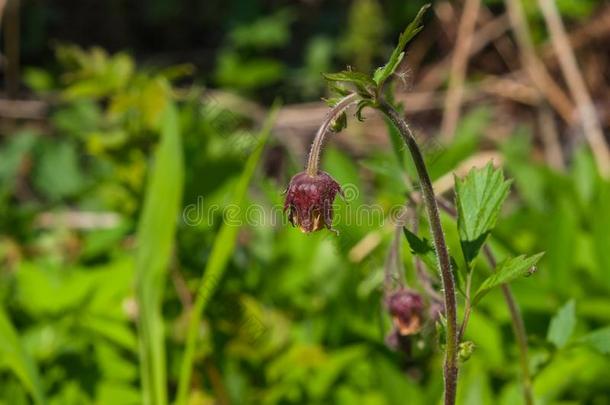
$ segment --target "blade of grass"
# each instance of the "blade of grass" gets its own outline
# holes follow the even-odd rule
[[[35,404],[45,404],[46,400],[44,394],[38,371],[36,365],[33,360],[24,349],[20,343],[19,337],[14,327],[2,308],[0,308],[0,367],[7,367],[11,369],[31,395]]]
[[[181,366],[177,398],[176,403],[180,405],[187,405],[188,393],[195,353],[195,346],[197,339],[197,333],[203,311],[214,292],[224,272],[227,263],[234,249],[239,229],[239,226],[232,225],[225,222],[221,227],[216,237],[197,292],[195,302],[191,310],[186,341],[186,345]],[[265,144],[270,132],[278,110],[277,102],[273,107],[259,135],[258,141],[254,151],[249,157],[234,190],[232,202],[241,207],[245,199],[248,187],[262,153]]]
[[[164,341],[164,331],[161,307],[167,269],[171,254],[175,231],[181,205],[183,181],[183,163],[182,148],[176,107],[171,103],[165,111],[162,121],[161,132],[161,140],[155,155],[155,161],[149,175],[142,213],[139,221],[137,233],[138,248],[136,254],[136,294],[139,306],[139,347],[143,400],[143,404],[162,405],[167,404],[166,375],[166,365]]]

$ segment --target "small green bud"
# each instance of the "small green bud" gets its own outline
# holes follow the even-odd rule
[[[465,362],[470,358],[475,348],[475,344],[471,341],[464,341],[459,344],[458,356],[460,361]]]
[[[337,133],[341,131],[345,128],[347,127],[347,117],[344,111],[342,114],[341,114],[336,118],[332,121],[330,128],[331,131]]]

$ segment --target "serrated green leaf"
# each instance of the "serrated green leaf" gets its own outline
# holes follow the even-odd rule
[[[573,332],[576,323],[575,308],[574,300],[571,300],[563,306],[551,320],[547,334],[547,340],[552,343],[558,348],[563,348],[569,340]]]
[[[456,177],[455,181],[456,197],[456,203],[458,214],[458,227],[463,254],[467,262],[471,262],[476,257],[488,234],[494,227],[502,205],[508,194],[511,182],[505,180],[501,169],[494,169],[491,162],[482,169],[472,169],[466,177],[461,180]]]
[[[342,97],[332,98],[329,100],[339,100],[344,97],[348,95],[352,92],[350,89],[340,85],[336,83],[331,83],[328,88],[332,91],[330,92],[338,95]],[[329,106],[334,106],[335,103]]]
[[[404,49],[408,42],[418,33],[423,29],[423,25],[420,24],[424,14],[431,5],[427,4],[422,6],[415,18],[406,28],[400,36],[397,45],[393,51],[387,64],[379,68],[375,71],[373,79],[377,86],[381,86],[394,72],[404,57]]]
[[[604,328],[596,330],[584,336],[578,340],[579,343],[584,344],[599,352],[603,354],[610,354],[610,326]]]
[[[389,76],[394,73],[394,72],[404,57],[404,52],[400,52],[395,58],[392,54],[390,61],[385,65],[376,69],[374,74],[373,79],[378,85],[386,81]]]
[[[367,74],[360,72],[347,70],[339,72],[335,73],[323,73],[323,75],[326,80],[340,82],[356,83],[360,83],[364,85],[369,85],[373,86],[375,84]]]
[[[499,285],[507,283],[517,278],[531,274],[531,270],[544,254],[545,253],[538,253],[538,254],[528,257],[524,255],[507,259],[498,264],[496,271],[485,280],[481,285],[474,296],[473,301],[473,305],[479,302],[481,298],[493,288]]]
[[[323,77],[327,80],[333,82],[341,82],[350,83],[354,85],[358,90],[358,91],[364,95],[370,95],[373,90],[376,86],[376,84],[367,74],[360,72],[347,70],[335,73],[323,73]]]
[[[333,107],[343,98],[339,97],[332,97],[328,98],[323,98],[322,100],[325,102],[328,107]]]

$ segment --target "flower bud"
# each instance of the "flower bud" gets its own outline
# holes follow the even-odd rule
[[[471,341],[464,341],[459,344],[458,357],[460,361],[464,362],[468,360],[471,356],[474,351],[475,347],[474,343]]]
[[[394,326],[400,335],[404,336],[418,333],[421,328],[423,321],[423,311],[424,307],[422,297],[414,291],[404,289],[400,289],[389,296],[387,300],[387,307],[392,317]]]
[[[289,220],[293,226],[299,227],[301,231],[307,233],[319,230],[325,227],[334,231],[332,227],[332,215],[333,217],[332,205],[337,193],[343,194],[340,186],[328,173],[319,171],[314,177],[304,172],[299,173],[292,178],[287,189],[284,207],[284,211],[288,211],[288,216]]]

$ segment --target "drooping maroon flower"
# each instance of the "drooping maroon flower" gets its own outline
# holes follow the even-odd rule
[[[325,227],[333,231],[332,222],[333,213],[332,206],[337,193],[343,194],[340,185],[326,172],[318,171],[317,175],[312,176],[305,172],[298,173],[291,180],[287,189],[284,207],[284,211],[288,211],[288,216],[289,220],[293,226],[299,227],[302,232],[307,233],[319,230]]]
[[[394,326],[401,336],[411,335],[417,333],[421,328],[423,321],[423,311],[424,307],[422,298],[418,293],[403,288],[391,294],[387,299],[386,304],[392,318]]]

